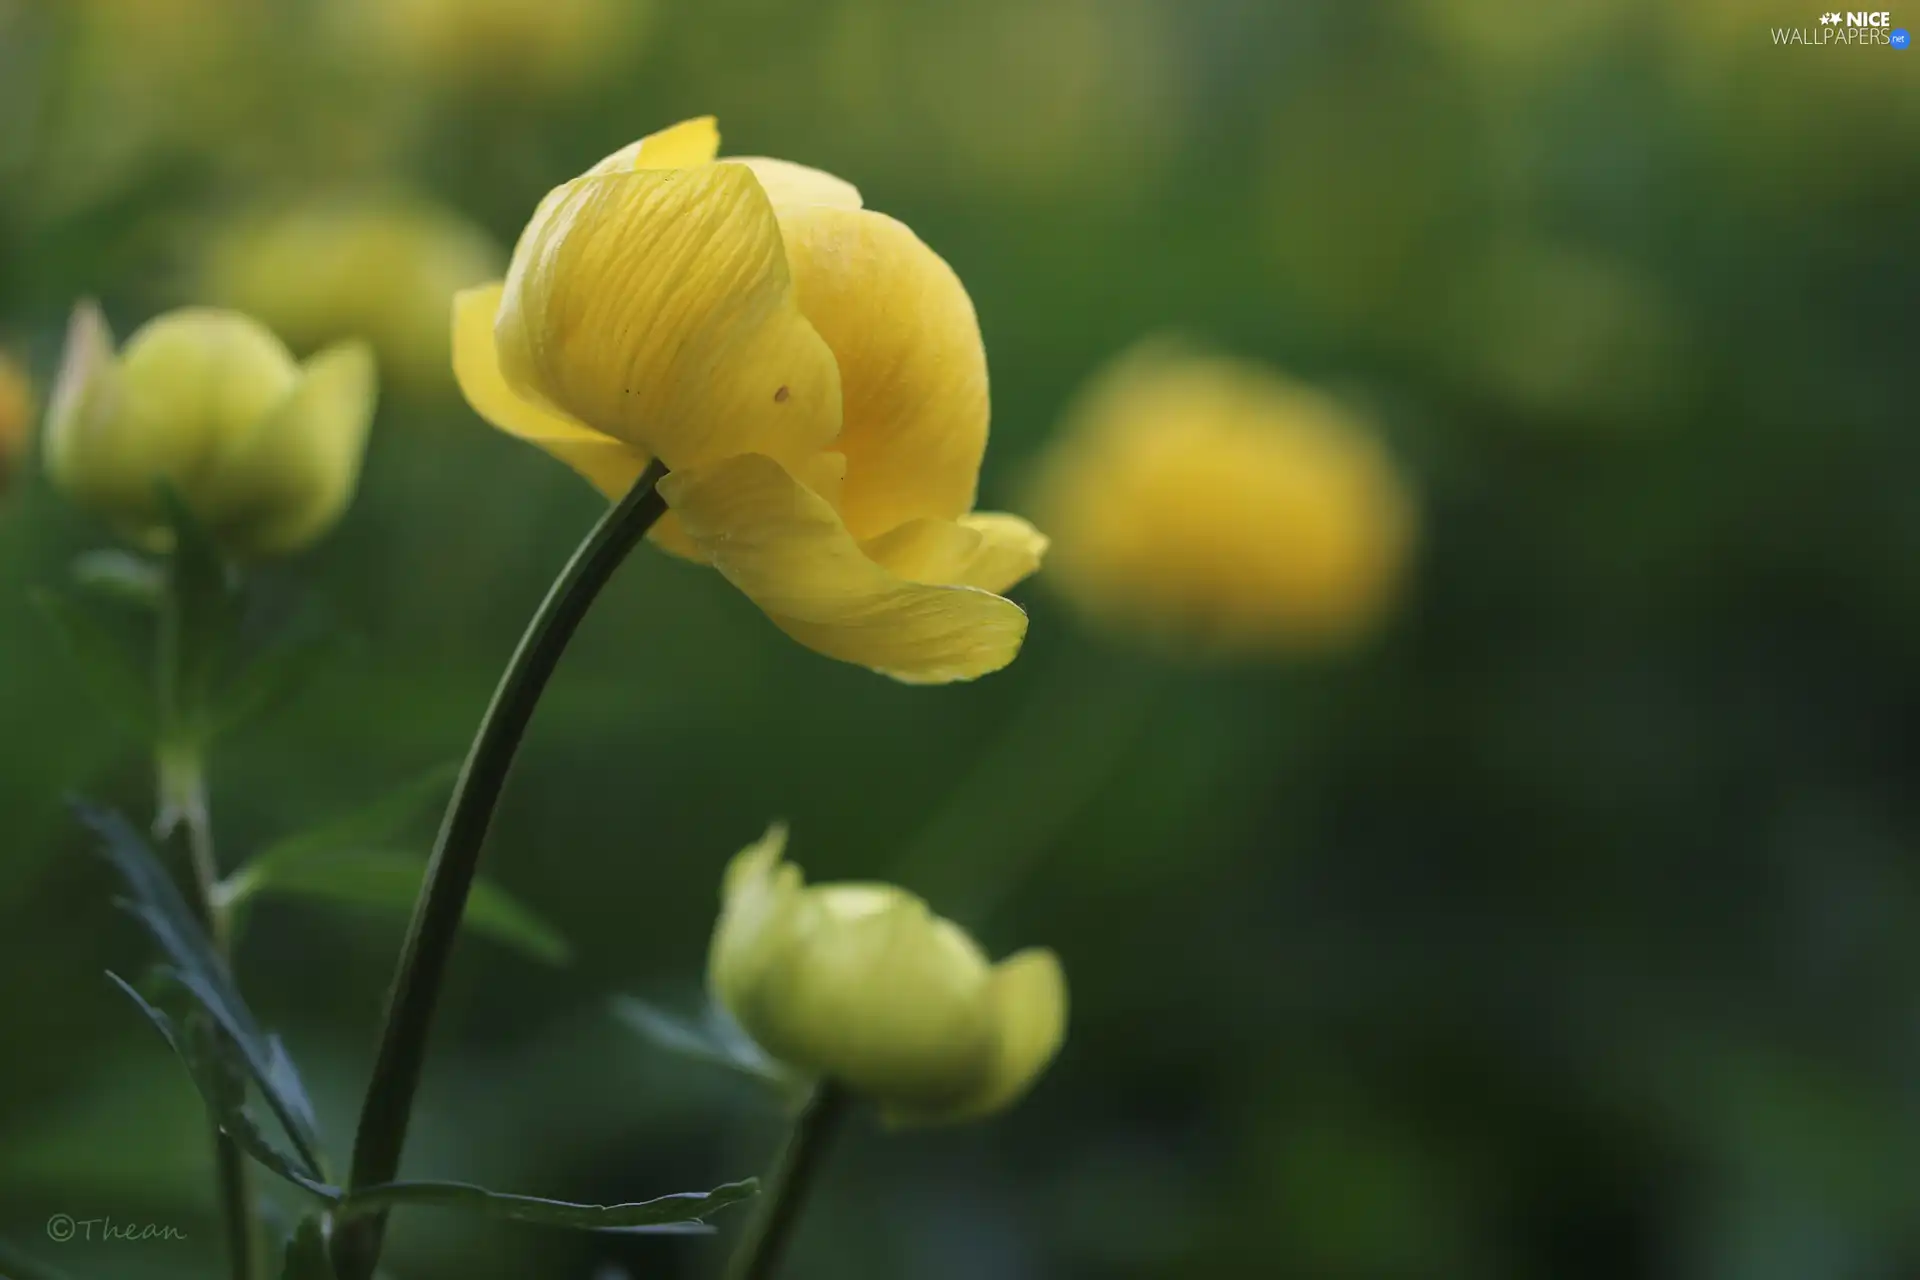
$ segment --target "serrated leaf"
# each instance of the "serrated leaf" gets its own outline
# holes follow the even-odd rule
[[[311,1101],[282,1050],[276,1050],[259,1027],[203,928],[146,841],[119,814],[82,803],[74,805],[81,820],[103,839],[102,852],[119,871],[133,895],[120,904],[145,926],[172,964],[173,977],[224,1030],[243,1057],[248,1072],[300,1156],[305,1172],[316,1178],[325,1176]]]
[[[324,1225],[319,1217],[309,1216],[299,1223],[286,1248],[281,1280],[338,1280],[330,1258]]]
[[[636,997],[618,994],[609,1003],[617,1020],[657,1047],[677,1055],[742,1074],[772,1086],[784,1093],[795,1093],[807,1085],[762,1050],[723,1011],[710,1006],[701,1021],[689,1020]]]
[[[251,864],[237,885],[243,891],[227,900],[239,902],[262,895],[299,897],[406,913],[413,908],[429,864],[423,855],[355,849],[277,865]],[[462,920],[464,928],[513,948],[542,963],[559,967],[571,962],[571,945],[553,928],[492,881],[480,877],[473,882]]]
[[[107,977],[138,1007],[182,1062],[216,1124],[254,1160],[292,1184],[330,1202],[338,1201],[341,1192],[302,1171],[294,1157],[281,1150],[260,1128],[245,1106],[245,1078],[232,1072],[219,1056],[216,1047],[182,1027],[118,975],[108,970]]]
[[[713,1213],[753,1197],[759,1189],[755,1178],[724,1185],[706,1193],[679,1193],[641,1202],[611,1205],[585,1204],[495,1192],[477,1186],[451,1182],[396,1182],[353,1191],[341,1203],[337,1212],[344,1217],[402,1207],[446,1208],[492,1218],[568,1228],[602,1231],[684,1230]]]
[[[98,618],[74,601],[55,592],[38,589],[31,594],[35,604],[64,647],[91,696],[125,728],[144,739],[152,737],[157,721],[155,695],[120,642]]]

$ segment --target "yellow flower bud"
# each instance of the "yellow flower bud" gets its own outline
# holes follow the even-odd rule
[[[86,303],[76,309],[47,427],[44,461],[56,487],[146,545],[164,545],[167,535],[159,493],[163,482],[173,486],[194,515],[229,554],[246,557],[282,554],[303,548],[329,529],[344,511],[356,485],[375,395],[371,353],[358,341],[337,345],[298,365],[275,335],[245,315],[202,308],[183,308],[149,321],[117,353],[98,309]]]
[[[354,335],[372,342],[388,379],[417,391],[441,389],[448,383],[448,307],[456,292],[498,274],[502,253],[487,235],[452,212],[413,198],[373,196],[314,203],[256,219],[212,239],[202,270],[202,290],[209,299],[259,317],[297,349],[310,350]]]
[[[1066,987],[1059,963],[1052,951],[1030,948],[994,966],[960,927],[931,913],[925,902],[892,885],[862,883],[805,886],[800,868],[782,861],[787,832],[779,825],[734,858],[725,875],[722,910],[712,943],[708,978],[715,996],[755,1041],[773,1057],[803,1073],[832,1079],[878,1102],[895,1123],[938,1123],[976,1118],[1005,1109],[1023,1095],[1056,1054],[1066,1031]]]
[[[9,355],[0,352],[0,493],[4,492],[28,452],[36,411],[35,390],[25,370]]]
[[[640,140],[547,195],[520,238],[504,283],[463,293],[455,306],[455,371],[471,404],[493,424],[550,452],[611,496],[623,494],[655,456],[673,471],[660,486],[670,511],[652,535],[659,545],[715,567],[793,638],[822,653],[917,683],[972,678],[1006,666],[1025,637],[1026,615],[998,594],[1036,570],[1046,539],[1020,518],[971,511],[989,423],[986,361],[974,309],[953,270],[899,221],[863,208],[859,192],[837,177],[780,160],[718,160],[714,121],[698,118]]]
[[[1415,520],[1410,497],[1379,441],[1354,414],[1332,399],[1256,364],[1151,343],[1120,359],[1085,392],[1042,469],[1035,501],[1055,535],[1056,583],[1083,610],[1104,621],[1204,649],[1229,652],[1296,649],[1345,641],[1374,621],[1392,599],[1411,546]]]

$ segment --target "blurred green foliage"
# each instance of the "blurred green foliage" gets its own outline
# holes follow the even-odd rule
[[[541,192],[633,137],[688,114],[718,113],[731,150],[787,156],[845,174],[952,261],[980,308],[996,386],[987,504],[1017,505],[1027,464],[1080,379],[1145,331],[1181,328],[1359,397],[1378,413],[1424,494],[1425,546],[1409,599],[1361,652],[1292,667],[1180,670],[1113,650],[1032,584],[1029,652],[979,686],[911,690],[803,652],[712,574],[643,552],[598,605],[541,710],[496,827],[486,871],[572,941],[578,963],[555,972],[473,936],[460,949],[410,1152],[410,1170],[584,1200],[634,1198],[757,1172],[779,1119],[753,1087],[666,1057],[608,1016],[609,991],[694,1007],[722,863],[775,816],[793,822],[796,854],[816,876],[884,876],[913,848],[918,888],[975,887],[1006,844],[1038,847],[979,931],[991,951],[1045,941],[1065,957],[1076,1005],[1066,1055],[1019,1111],[976,1130],[852,1136],[800,1241],[794,1276],[861,1277],[1896,1277],[1920,1271],[1920,1038],[1920,745],[1920,435],[1913,419],[1920,54],[1774,47],[1768,28],[1817,21],[1798,0],[1250,4],[1241,0],[664,0],[573,77],[435,76],[383,50],[383,26],[345,4],[0,2],[0,333],[48,376],[72,300],[96,294],[121,329],[190,297],[205,238],[251,204],[404,184],[512,239]],[[84,1277],[204,1277],[214,1256],[208,1157],[193,1087],[101,975],[145,958],[59,798],[74,788],[144,813],[148,766],[87,693],[28,598],[107,537],[28,477],[0,501],[0,1232]],[[266,577],[263,614],[319,590],[351,639],[290,706],[213,761],[215,818],[230,858],[337,814],[461,752],[521,625],[599,503],[572,475],[479,423],[445,383],[389,395],[355,510],[316,554]],[[335,1146],[345,1147],[399,933],[395,915],[264,899],[244,943],[243,985],[302,1060]],[[390,1263],[404,1278],[714,1274],[713,1242],[576,1237],[420,1215],[398,1220]],[[187,1242],[49,1245],[42,1224],[54,1213],[179,1224]],[[1079,708],[1036,747],[1033,705]]]

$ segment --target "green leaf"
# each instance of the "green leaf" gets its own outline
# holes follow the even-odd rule
[[[70,1280],[68,1273],[33,1259],[4,1240],[0,1240],[0,1275],[10,1280]]]
[[[329,1255],[326,1233],[323,1221],[318,1216],[308,1216],[299,1223],[286,1248],[281,1280],[338,1280]]]
[[[616,1019],[658,1048],[700,1062],[737,1072],[772,1086],[784,1094],[797,1094],[807,1089],[807,1082],[794,1075],[753,1042],[724,1011],[711,1005],[699,1023],[674,1014],[633,996],[619,995],[612,998],[609,1005]]]
[[[446,1208],[498,1219],[586,1230],[613,1231],[688,1230],[706,1216],[755,1196],[759,1188],[755,1178],[724,1185],[706,1193],[678,1193],[643,1202],[611,1205],[584,1204],[493,1192],[474,1185],[449,1182],[394,1182],[351,1192],[338,1208],[342,1217],[407,1206]]]
[[[340,1198],[339,1190],[307,1175],[292,1156],[280,1149],[262,1130],[245,1107],[246,1078],[233,1070],[222,1051],[226,1047],[212,1034],[196,1034],[190,1025],[178,1028],[171,1018],[120,976],[108,970],[107,977],[137,1006],[182,1061],[215,1123],[253,1159],[288,1182],[332,1203]]]
[[[430,808],[441,806],[459,766],[447,764],[368,806],[325,825],[275,843],[222,882],[218,900],[234,910],[261,894],[301,897],[351,905],[411,911],[426,874],[427,858],[382,848],[398,838]],[[478,934],[519,950],[539,962],[557,966],[571,962],[572,949],[564,937],[495,883],[481,877],[473,884],[462,923]]]
[[[403,837],[419,818],[443,806],[460,767],[456,762],[439,765],[378,800],[310,830],[277,841],[254,857],[240,875],[325,857],[338,852],[387,845]]]
[[[429,865],[424,855],[356,849],[332,853],[323,858],[271,865],[253,864],[246,868],[230,901],[241,902],[263,894],[307,898],[355,906],[393,909],[402,913],[412,910]],[[553,928],[492,881],[480,878],[472,884],[462,923],[476,933],[516,949],[535,960],[556,967],[572,961],[571,944]]]
[[[279,637],[252,658],[242,671],[218,690],[208,711],[208,734],[216,738],[257,718],[287,701],[305,678],[311,675],[337,640],[337,633],[328,625],[324,611],[314,605],[298,612]]]
[[[98,618],[73,600],[45,589],[32,592],[33,601],[63,644],[90,693],[122,726],[144,739],[152,738],[157,718],[153,691],[121,644]]]
[[[285,1054],[261,1031],[204,930],[148,844],[119,814],[82,803],[75,804],[80,819],[103,839],[103,853],[120,872],[132,894],[120,904],[145,926],[172,964],[172,976],[231,1038],[251,1077],[301,1157],[303,1170],[317,1178],[324,1175],[317,1129],[310,1100]]]

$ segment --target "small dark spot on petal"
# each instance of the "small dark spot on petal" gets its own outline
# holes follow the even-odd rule
[[[790,390],[788,386],[782,385],[776,391],[773,398],[776,403],[781,403],[786,401],[790,395]]]

